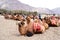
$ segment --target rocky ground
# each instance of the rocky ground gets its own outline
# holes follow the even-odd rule
[[[60,27],[51,27],[47,30],[45,30],[47,31],[42,34],[36,34],[31,37],[23,36],[20,35],[18,31],[18,26],[16,24],[17,21],[4,19],[4,17],[0,15],[0,40],[60,40]]]

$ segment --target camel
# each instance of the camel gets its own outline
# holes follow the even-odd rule
[[[19,21],[23,20],[24,18],[22,15],[18,15],[17,18]]]
[[[58,19],[54,17],[45,17],[44,19],[49,26],[55,26],[53,27],[57,26],[57,28],[59,24],[58,21],[57,23]]]
[[[17,20],[17,16],[19,15],[12,15],[12,18],[13,20]]]
[[[57,24],[58,22],[58,26],[60,26],[60,18],[58,16]]]
[[[13,19],[12,15],[10,13],[8,16],[8,19]]]
[[[7,19],[9,19],[9,17],[7,13],[5,15],[4,13],[4,18]]]
[[[27,17],[25,21],[23,18],[23,21],[22,19],[20,23],[18,23],[19,28],[18,26],[18,29],[20,34],[23,35],[27,35],[29,37],[33,35],[33,27],[32,23],[30,19],[30,17]]]
[[[27,19],[27,34],[25,34],[29,37],[33,35],[34,34],[33,29],[33,18],[32,20],[30,16],[27,16],[26,21]]]
[[[21,35],[26,35],[27,31],[27,24],[26,20],[22,20],[19,24],[18,22],[18,30]]]
[[[59,19],[55,17],[51,17],[50,21],[51,19],[51,25],[58,27],[59,25]]]
[[[49,26],[43,18],[42,20],[44,26],[46,30],[47,28],[48,30]]]
[[[50,17],[44,17],[45,22],[50,26],[51,24]]]
[[[41,32],[41,33],[45,32],[45,27],[43,25],[42,21],[39,19],[34,19],[34,23],[33,24],[34,28],[34,32]]]

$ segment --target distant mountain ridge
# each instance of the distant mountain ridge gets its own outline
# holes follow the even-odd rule
[[[28,5],[24,4],[17,0],[6,0],[5,2],[1,1],[3,2],[2,5],[0,5],[1,8],[11,10],[25,10],[30,11],[34,8]]]
[[[56,8],[51,10],[57,14],[60,14],[60,7]]]
[[[55,13],[51,10],[47,8],[36,8],[28,5],[20,2],[21,1],[15,0],[0,0],[0,7],[1,9],[14,10],[19,10],[32,11],[37,11],[39,13],[43,13],[52,14]]]

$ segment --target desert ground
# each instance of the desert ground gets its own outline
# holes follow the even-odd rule
[[[17,21],[4,19],[4,17],[0,15],[0,40],[60,40],[60,27],[50,27],[48,28],[50,29],[46,30],[47,31],[42,34],[35,34],[31,37],[23,36],[20,35],[18,31],[18,27],[17,23],[16,25]]]

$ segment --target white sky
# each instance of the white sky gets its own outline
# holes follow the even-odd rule
[[[39,7],[52,9],[59,7],[60,7],[60,0],[18,0],[21,1],[23,3],[27,4],[34,7]]]

